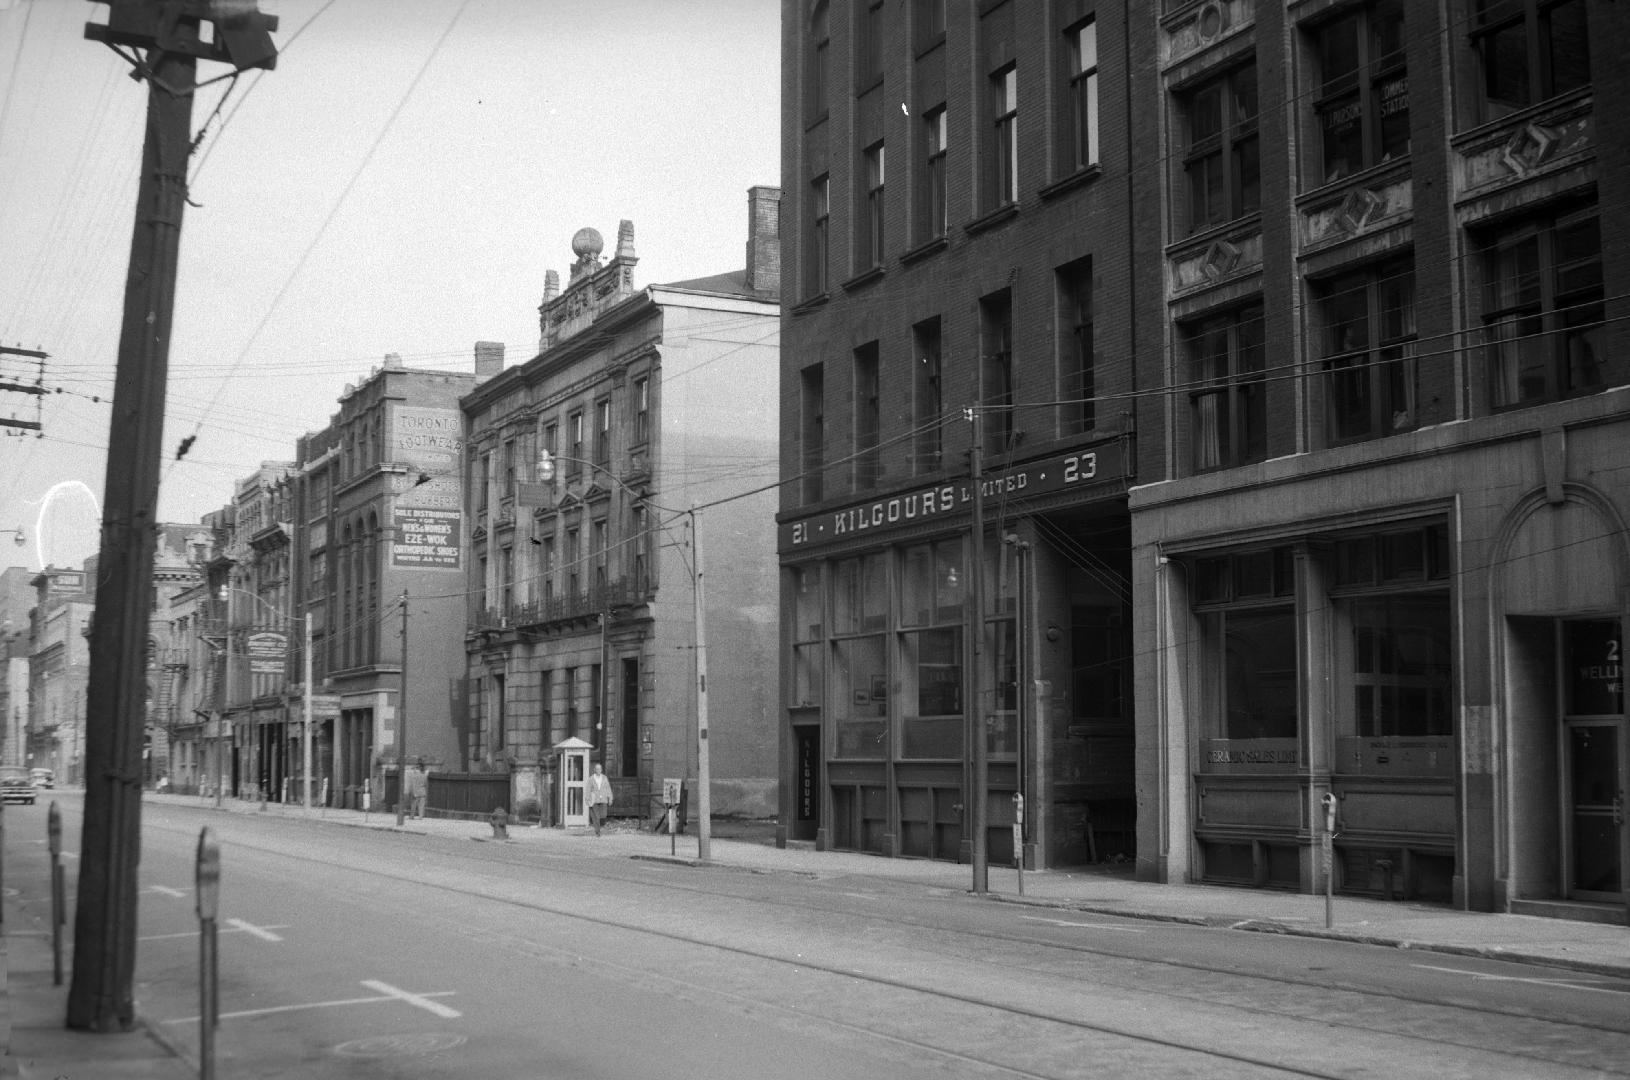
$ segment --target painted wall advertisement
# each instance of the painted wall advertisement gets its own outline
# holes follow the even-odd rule
[[[405,507],[398,505],[393,511],[394,539],[392,543],[392,565],[398,567],[458,570],[460,566],[461,515],[459,511],[424,507]]]
[[[461,412],[454,410],[402,406],[393,411],[393,460],[408,465],[408,472],[396,478],[397,506],[455,511],[461,508],[460,458],[463,448]]]

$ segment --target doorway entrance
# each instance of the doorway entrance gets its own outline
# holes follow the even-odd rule
[[[1630,740],[1627,736],[1623,702],[1620,626],[1617,620],[1568,620],[1561,624],[1564,695],[1561,756],[1562,776],[1563,876],[1565,894],[1574,900],[1615,902],[1623,900],[1630,885],[1630,827],[1626,823],[1626,792],[1630,775]]]

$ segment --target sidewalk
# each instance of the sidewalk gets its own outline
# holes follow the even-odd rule
[[[1165,885],[1134,881],[1128,873],[1111,870],[1026,872],[1022,894],[1013,868],[992,866],[988,873],[987,899],[1067,911],[1180,922],[1228,929],[1322,937],[1384,946],[1552,965],[1595,974],[1630,977],[1630,928],[1520,915],[1462,912],[1438,906],[1337,897],[1332,904],[1332,927],[1326,930],[1324,897],[1205,885]],[[11,1043],[0,1077],[88,1080],[167,1080],[198,1075],[196,1065],[184,1061],[142,1027],[127,1035],[88,1035],[63,1029],[67,988],[53,986],[47,898],[6,896],[4,951],[8,974],[3,1011],[10,1015]],[[818,852],[803,842],[781,849],[762,838],[767,831],[720,820],[711,836],[708,866],[743,871],[792,874],[812,879],[869,878],[936,891],[968,893],[973,885],[970,866],[842,852]],[[597,838],[590,830],[509,826],[507,839],[496,839],[486,821],[440,818],[408,819],[399,832],[529,848],[554,848],[597,857],[672,861],[701,866],[694,828],[675,838],[616,820]],[[230,800],[223,811],[303,817],[327,826],[398,831],[394,814],[304,810],[300,807]],[[147,802],[214,807],[192,796],[149,795]]]

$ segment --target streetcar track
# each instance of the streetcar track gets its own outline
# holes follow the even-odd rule
[[[410,881],[417,885],[619,931],[631,931],[676,943],[809,970],[1005,1014],[1030,1021],[1046,1023],[1298,1076],[1329,1078],[1344,1076],[1243,1054],[974,997],[877,974],[746,947],[501,895],[470,886],[431,882],[409,874],[385,869],[361,871],[390,881]],[[1025,945],[1068,954],[1108,957],[1118,961],[1150,964],[1230,978],[1347,993],[1373,999],[1419,1005],[1486,1016],[1507,1016],[1542,1025],[1623,1034],[1622,1029],[1502,1008],[1291,976],[1239,971],[1234,968],[1168,958],[1129,957],[1113,950],[1001,931],[965,930],[955,934],[977,940]],[[688,883],[666,873],[660,885],[633,877],[576,867],[573,877],[688,893],[698,897],[727,899],[787,910],[833,913],[814,904],[779,898],[744,897]],[[1037,1080],[1052,1079],[991,1061],[958,1054],[895,1034],[823,1017],[829,1022],[924,1049]],[[1361,1033],[1462,1050],[1475,1044],[1412,1033],[1398,1033],[1323,1017],[1316,1022]],[[1297,1023],[1314,1022],[1296,1013],[1224,1002],[1162,988],[1158,993],[1179,1001],[1191,1001]],[[457,845],[447,845],[461,861],[523,869],[536,869],[535,860],[507,857],[501,849],[484,851],[481,857],[459,853]],[[911,930],[950,933],[927,923],[899,915],[868,913],[869,920]],[[785,1008],[765,1001],[664,976],[692,990],[706,990],[755,1007]],[[1504,1047],[1496,1052],[1513,1058],[1583,1069],[1601,1066],[1576,1065]],[[293,856],[281,849],[251,843],[242,845],[270,855],[311,859],[310,853]],[[1027,969],[1025,964],[1007,964],[1008,968]],[[747,874],[774,873],[748,869]],[[549,948],[530,941],[534,948]]]

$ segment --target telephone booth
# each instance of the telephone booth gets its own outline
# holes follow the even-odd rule
[[[571,737],[556,744],[553,748],[558,754],[560,784],[559,789],[560,822],[565,827],[579,826],[586,827],[589,823],[586,789],[593,745],[577,737]]]

